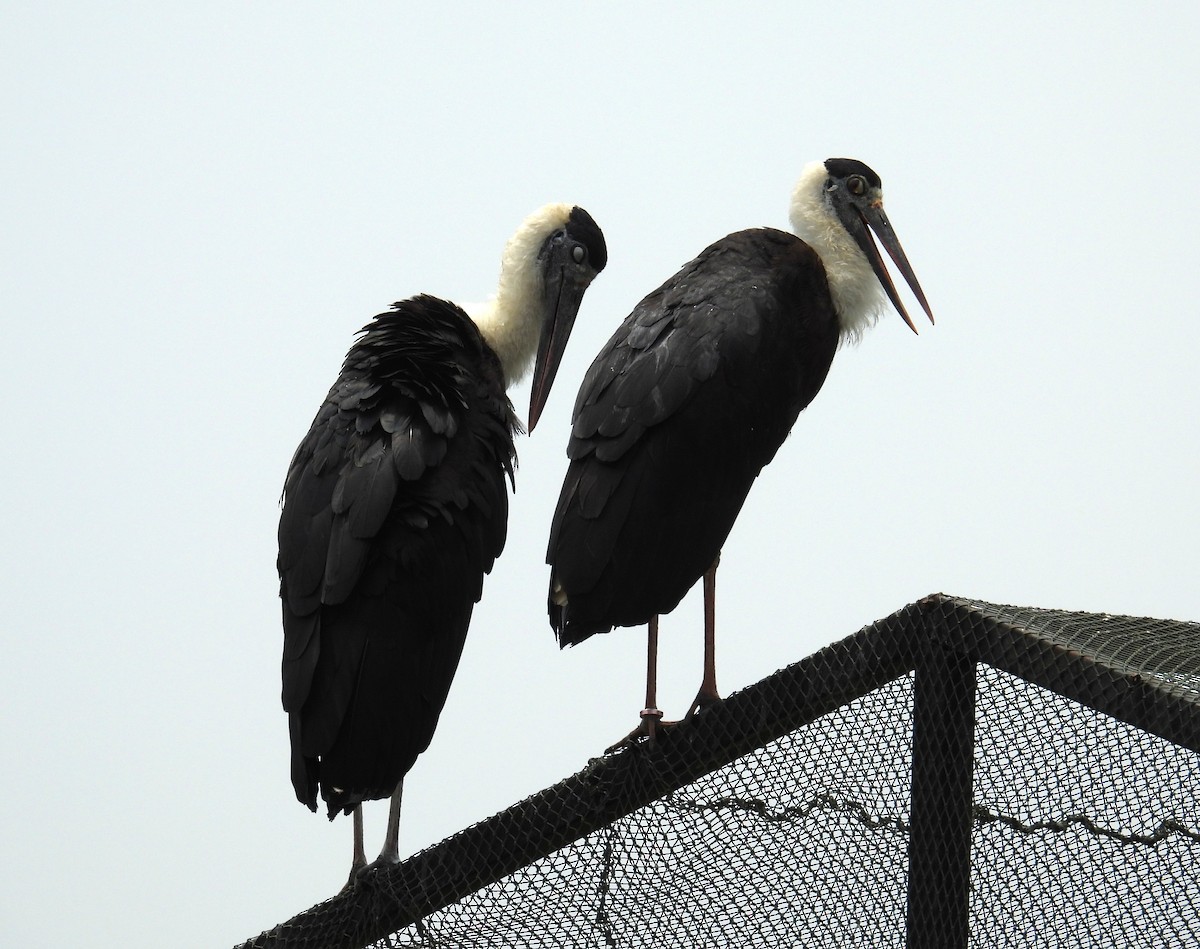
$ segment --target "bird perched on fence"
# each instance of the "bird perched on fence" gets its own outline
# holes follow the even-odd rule
[[[552,570],[548,602],[550,622],[562,647],[618,626],[649,624],[648,683],[642,730],[652,735],[656,718],[654,680],[658,614],[670,612],[701,576],[705,581],[705,664],[703,680],[690,712],[718,699],[714,657],[715,575],[719,554],[755,478],[780,447],[800,413],[820,390],[840,341],[857,339],[886,307],[884,293],[915,332],[870,233],[874,230],[932,322],[931,310],[883,209],[880,176],[860,161],[836,158],[806,166],[793,192],[789,217],[796,234],[765,228],[734,232],[711,245],[637,305],[593,361],[578,392],[567,453],[570,461],[551,528],[547,558]]]
[[[431,740],[461,654],[474,605],[481,597],[483,580],[504,547],[508,506],[506,482],[514,478],[514,435],[522,429],[505,390],[524,376],[534,361],[529,421],[531,431],[541,413],[585,291],[607,260],[602,232],[585,209],[553,203],[528,216],[504,249],[498,292],[473,318],[453,303],[424,294],[395,304],[364,327],[291,462],[286,479],[278,537],[284,635],[283,704],[289,718],[292,782],[299,801],[316,811],[318,791],[332,819],[339,812],[354,813],[354,869],[363,868],[361,801],[391,797],[387,835],[378,861],[395,863],[402,779]]]

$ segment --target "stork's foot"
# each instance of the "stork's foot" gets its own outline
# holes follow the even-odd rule
[[[349,878],[342,892],[352,889],[368,878],[376,869],[392,867],[400,863],[398,855],[391,855],[382,854],[370,863],[352,865]]]
[[[706,709],[720,703],[723,699],[714,688],[710,689],[702,686],[698,692],[684,718],[685,721],[689,720]]]
[[[359,870],[357,875],[360,879],[377,869],[394,867],[400,863],[399,855],[387,855],[381,854],[379,857]]]
[[[356,860],[352,863],[347,881],[342,888],[340,892],[345,893],[353,889],[368,866],[364,860],[360,862]]]
[[[664,729],[678,723],[671,721],[663,721],[663,712],[659,709],[651,707],[644,709],[640,712],[640,725],[619,741],[604,750],[607,755],[623,748],[632,746],[644,740],[653,741],[656,735]]]

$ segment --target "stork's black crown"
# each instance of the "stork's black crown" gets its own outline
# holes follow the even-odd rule
[[[858,160],[846,158],[829,158],[824,163],[825,169],[834,178],[844,178],[856,174],[864,177],[872,188],[877,189],[881,187],[881,179],[869,166]]]
[[[602,271],[607,262],[607,249],[602,231],[588,212],[579,206],[574,206],[570,213],[566,229],[568,236],[587,247],[590,264],[597,272]]]

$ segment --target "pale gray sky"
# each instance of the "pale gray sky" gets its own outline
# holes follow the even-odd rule
[[[357,329],[391,301],[419,292],[477,301],[492,292],[503,242],[527,213],[549,200],[583,204],[606,231],[611,263],[590,290],[538,433],[523,443],[506,553],[488,582],[438,734],[408,779],[400,849],[409,854],[571,773],[631,727],[641,702],[644,634],[626,629],[559,654],[545,618],[544,542],[562,474],[570,407],[585,366],[634,303],[715,238],[743,226],[786,226],[789,190],[806,161],[844,155],[865,160],[883,176],[889,214],[939,319],[915,338],[894,313],[834,363],[828,382],[755,488],[725,549],[719,579],[719,685],[733,691],[932,591],[1033,605],[1199,619],[1196,253],[1200,7],[1093,4],[441,4],[413,14],[401,4],[9,3],[0,17],[0,235],[6,508],[0,754],[5,764],[0,943],[138,947],[231,945],[334,893],[347,874],[351,825],[312,815],[293,799],[279,686],[280,631],[274,537],[283,472]],[[700,681],[699,592],[663,622],[660,704],[681,714]],[[367,809],[368,848],[379,846],[386,807]]]

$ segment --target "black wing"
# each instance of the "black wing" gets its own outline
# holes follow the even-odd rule
[[[289,715],[292,746],[292,779],[299,799],[315,809],[318,785],[332,814],[361,800],[387,796],[429,742],[456,669],[474,603],[481,597],[483,579],[506,542],[507,480],[512,480],[516,417],[504,391],[501,367],[466,314],[450,303],[423,295],[396,305],[365,328],[289,467],[279,528],[279,567],[284,626],[283,703]]]
[[[837,344],[837,328],[820,259],[802,241],[784,232],[764,229],[734,233],[713,244],[636,307],[592,363],[576,402],[568,455],[571,460],[553,522],[547,560],[553,566],[549,612],[561,643],[574,643],[616,625],[636,625],[671,610],[717,556],[757,473],[771,460],[799,413],[822,385]]]

